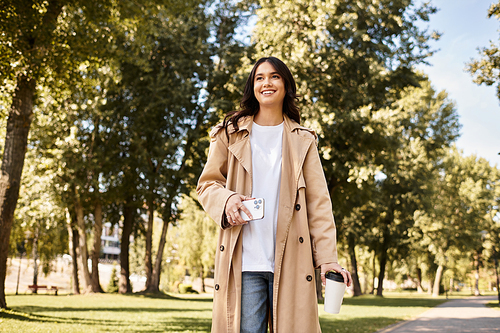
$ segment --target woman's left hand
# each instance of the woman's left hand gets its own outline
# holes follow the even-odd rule
[[[348,287],[351,285],[352,279],[350,272],[348,271],[339,264],[337,263],[327,263],[320,266],[321,270],[321,276],[322,284],[324,285],[326,284],[326,280],[325,275],[328,271],[335,271],[341,274],[343,274],[342,275],[347,286]]]

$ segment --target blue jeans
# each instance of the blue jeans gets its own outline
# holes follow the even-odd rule
[[[267,333],[268,315],[270,314],[272,322],[273,286],[274,274],[271,272],[242,272],[242,279],[241,304],[241,316],[240,333]]]

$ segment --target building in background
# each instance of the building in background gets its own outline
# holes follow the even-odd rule
[[[104,261],[119,261],[119,256],[121,251],[120,246],[120,228],[118,224],[113,225],[109,222],[106,222],[103,228],[101,238],[101,250],[100,259],[104,259]]]

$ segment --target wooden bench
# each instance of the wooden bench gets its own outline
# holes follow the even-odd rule
[[[58,287],[56,286],[51,286],[49,287],[45,285],[29,285],[28,288],[33,293],[38,293],[38,290],[45,290],[48,292],[54,292],[55,295],[58,295]]]

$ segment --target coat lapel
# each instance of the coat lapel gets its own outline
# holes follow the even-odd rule
[[[238,134],[236,141],[228,147],[229,151],[233,154],[246,171],[248,172],[251,177],[252,173],[252,155],[251,150],[250,139],[249,135],[251,131],[252,121],[253,123],[253,117],[248,117],[244,119],[239,127]]]

